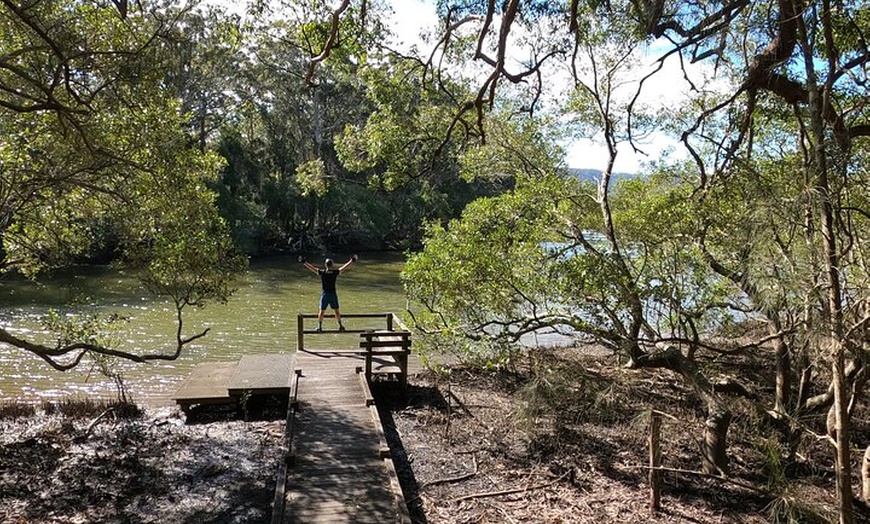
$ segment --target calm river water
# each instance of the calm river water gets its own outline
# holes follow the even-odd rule
[[[320,285],[318,276],[303,269],[293,256],[253,260],[248,270],[237,282],[238,290],[226,305],[212,304],[201,310],[186,311],[185,336],[210,328],[206,336],[188,345],[179,360],[144,364],[117,363],[132,396],[137,402],[165,404],[194,364],[207,361],[232,361],[247,353],[294,352],[296,345],[296,318],[298,313],[316,313]],[[104,313],[117,312],[129,318],[117,334],[124,348],[147,352],[159,349],[168,354],[174,347],[174,309],[170,303],[150,297],[133,275],[102,267],[89,267],[37,283],[4,281],[0,287],[0,324],[17,336],[50,343],[43,338],[40,320],[51,307],[63,313],[74,309]],[[16,399],[36,401],[86,395],[112,397],[115,390],[113,383],[86,364],[67,372],[58,372],[36,357],[22,350],[0,346],[0,400]],[[395,254],[363,254],[357,264],[339,278],[338,286],[342,313],[403,312],[406,306],[399,277],[405,258]],[[358,338],[353,335],[323,335],[317,340],[306,339],[306,347],[355,347]],[[350,319],[344,322],[350,328],[382,328],[384,323],[373,320]],[[349,257],[338,255],[335,260],[342,264]],[[335,320],[329,317],[324,327],[333,327]]]

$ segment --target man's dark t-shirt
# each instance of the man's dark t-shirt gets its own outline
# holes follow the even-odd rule
[[[318,274],[320,275],[322,283],[322,290],[325,292],[329,292],[336,293],[336,282],[340,272],[338,269],[318,269]]]

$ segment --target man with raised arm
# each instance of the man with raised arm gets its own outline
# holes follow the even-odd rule
[[[322,285],[322,291],[319,304],[318,323],[317,331],[322,331],[322,324],[327,306],[332,308],[339,326],[340,332],[346,330],[342,323],[336,286],[336,282],[339,275],[350,267],[359,257],[355,254],[346,263],[335,269],[333,259],[329,258],[325,258],[324,268],[319,268],[308,262],[301,254],[298,259],[306,268],[320,276]]]

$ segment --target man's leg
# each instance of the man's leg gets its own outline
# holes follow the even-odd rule
[[[324,293],[324,300],[328,302],[329,307],[331,307],[334,313],[334,315],[338,323],[340,332],[345,330],[345,329],[342,323],[337,293]]]
[[[322,324],[329,301],[328,298],[327,293],[323,292],[320,297],[318,319],[318,327],[317,331],[322,331]]]
[[[337,307],[335,310],[334,308],[334,314],[339,326],[339,330],[342,331],[346,330],[342,323],[340,311]]]

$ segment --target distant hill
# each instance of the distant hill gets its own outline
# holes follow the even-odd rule
[[[575,176],[581,180],[586,181],[597,182],[600,178],[602,170],[590,169],[568,168],[567,171],[569,175]],[[638,177],[639,175],[635,173],[614,173],[612,181],[613,183],[626,179],[630,179]]]

